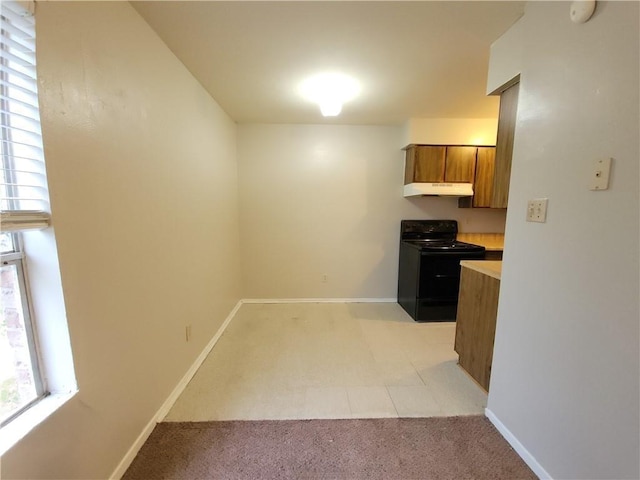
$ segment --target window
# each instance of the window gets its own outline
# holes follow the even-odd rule
[[[1,281],[0,328],[0,427],[5,425],[48,393],[43,379],[39,357],[36,324],[30,299],[23,233],[28,230],[46,228],[49,224],[49,206],[38,105],[35,60],[35,26],[32,9],[25,9],[25,2],[3,2],[0,11],[0,107],[1,129],[0,210],[0,277]]]
[[[0,274],[0,285],[2,302],[0,306],[0,425],[4,425],[43,396],[45,392],[41,376],[25,280],[24,255],[20,247],[21,241],[19,234],[2,233],[2,244]]]

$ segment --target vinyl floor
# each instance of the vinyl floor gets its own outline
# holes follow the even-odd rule
[[[430,417],[484,414],[487,395],[457,364],[457,355],[454,351],[455,323],[416,323],[396,303],[292,303],[288,304],[243,304],[222,336],[164,420],[171,422],[225,420],[319,419]]]

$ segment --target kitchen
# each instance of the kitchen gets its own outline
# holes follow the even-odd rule
[[[42,119],[59,253],[73,347],[83,398],[72,402],[1,461],[3,469],[35,478],[46,470],[59,477],[87,477],[110,471],[239,299],[328,297],[395,300],[399,220],[417,218],[456,219],[462,233],[502,233],[509,222],[504,278],[507,291],[504,314],[513,319],[497,342],[503,368],[489,403],[516,435],[556,476],[583,476],[589,471],[621,477],[633,470],[633,407],[611,408],[608,394],[582,395],[593,371],[611,397],[629,398],[638,378],[636,369],[604,376],[607,365],[630,363],[638,347],[630,343],[637,331],[627,321],[637,309],[610,317],[607,330],[599,320],[625,303],[637,281],[628,264],[636,261],[637,234],[630,210],[637,198],[637,169],[625,159],[638,157],[633,135],[622,136],[620,125],[637,126],[637,111],[628,111],[638,97],[620,99],[612,90],[635,92],[637,55],[633,5],[607,4],[585,26],[568,25],[568,4],[550,5],[532,1],[519,28],[508,32],[509,45],[499,44],[503,59],[522,35],[529,53],[517,68],[530,73],[525,113],[548,112],[549,126],[525,124],[515,148],[520,161],[510,199],[516,210],[460,209],[456,198],[402,197],[404,147],[411,143],[455,145],[494,145],[498,99],[489,99],[492,114],[462,114],[463,106],[437,118],[417,118],[401,126],[306,124],[234,123],[209,96],[129,5],[103,3],[72,5],[44,1],[39,12],[39,70],[43,107]],[[583,192],[576,179],[583,171],[582,160],[600,150],[619,159],[615,188],[605,192]],[[524,223],[526,199],[552,195],[547,225]],[[591,135],[583,137],[552,119],[580,108]],[[560,237],[586,247],[590,261],[556,246]],[[594,235],[593,221],[574,205],[586,205],[607,228]],[[183,342],[185,312],[193,321],[194,341]],[[578,95],[557,78],[590,82]],[[581,96],[611,102],[595,112]],[[604,239],[616,243],[625,257],[601,248]],[[535,111],[533,93],[554,98]],[[545,85],[550,74],[563,86],[555,91]],[[34,450],[56,461],[32,462]],[[588,58],[609,65],[595,73]],[[127,410],[114,408],[136,391]],[[605,448],[607,459],[585,460]],[[179,307],[162,300],[176,296],[184,300]],[[557,62],[544,62],[548,52],[558,52]],[[579,349],[604,352],[584,358]],[[601,275],[611,279],[611,288],[597,281]],[[604,71],[626,71],[612,80]],[[583,459],[586,471],[567,459]],[[146,375],[130,375],[131,364]],[[80,448],[69,437],[87,440]],[[571,58],[573,69],[558,68]],[[561,423],[567,427],[558,433],[553,426]],[[595,424],[604,411],[608,421]],[[605,429],[606,437],[588,434]],[[174,255],[176,245],[188,246]],[[544,27],[547,37],[535,36]],[[594,301],[601,290],[608,294]]]
[[[504,242],[504,235],[500,233],[461,233],[455,220],[405,220],[401,221],[398,281],[398,302],[415,321],[429,322],[456,321],[455,351],[459,354],[459,365],[487,392],[489,388],[496,325]],[[405,147],[404,197],[435,196],[458,197],[458,207],[473,208],[507,209],[519,86],[518,76],[492,93],[500,95],[500,109],[495,147],[476,145],[437,145],[411,144]],[[526,221],[545,221],[546,217],[531,207]],[[484,285],[488,280],[492,285],[488,290]]]

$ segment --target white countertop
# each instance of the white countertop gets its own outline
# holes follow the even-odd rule
[[[461,267],[465,268],[469,268],[476,271],[500,280],[501,280],[502,261],[478,260],[462,260],[460,263]]]

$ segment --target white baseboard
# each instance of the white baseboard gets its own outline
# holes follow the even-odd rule
[[[150,435],[157,424],[163,420],[197,371],[228,326],[243,302],[241,299],[234,307],[218,330],[188,370],[156,413],[142,431],[109,478],[114,480],[118,480],[123,476]]]
[[[552,480],[551,476],[539,463],[535,458],[522,444],[513,434],[496,416],[492,411],[487,408],[485,410],[485,415],[513,448],[534,473],[542,480]]]
[[[243,302],[241,299],[235,306],[229,314],[218,330],[186,373],[159,410],[157,416],[157,422],[161,422],[166,416],[206,358],[222,335],[241,306]]]
[[[243,299],[242,303],[252,304],[261,303],[269,304],[284,303],[397,303],[397,298],[288,298],[283,299]]]
[[[221,326],[194,362],[156,413],[142,431],[109,478],[115,480],[119,480],[129,467],[157,424],[163,420],[213,348],[243,303],[328,303],[396,303],[398,299],[392,298],[336,298],[332,299],[326,298],[293,298],[291,299],[245,299],[238,301]]]

